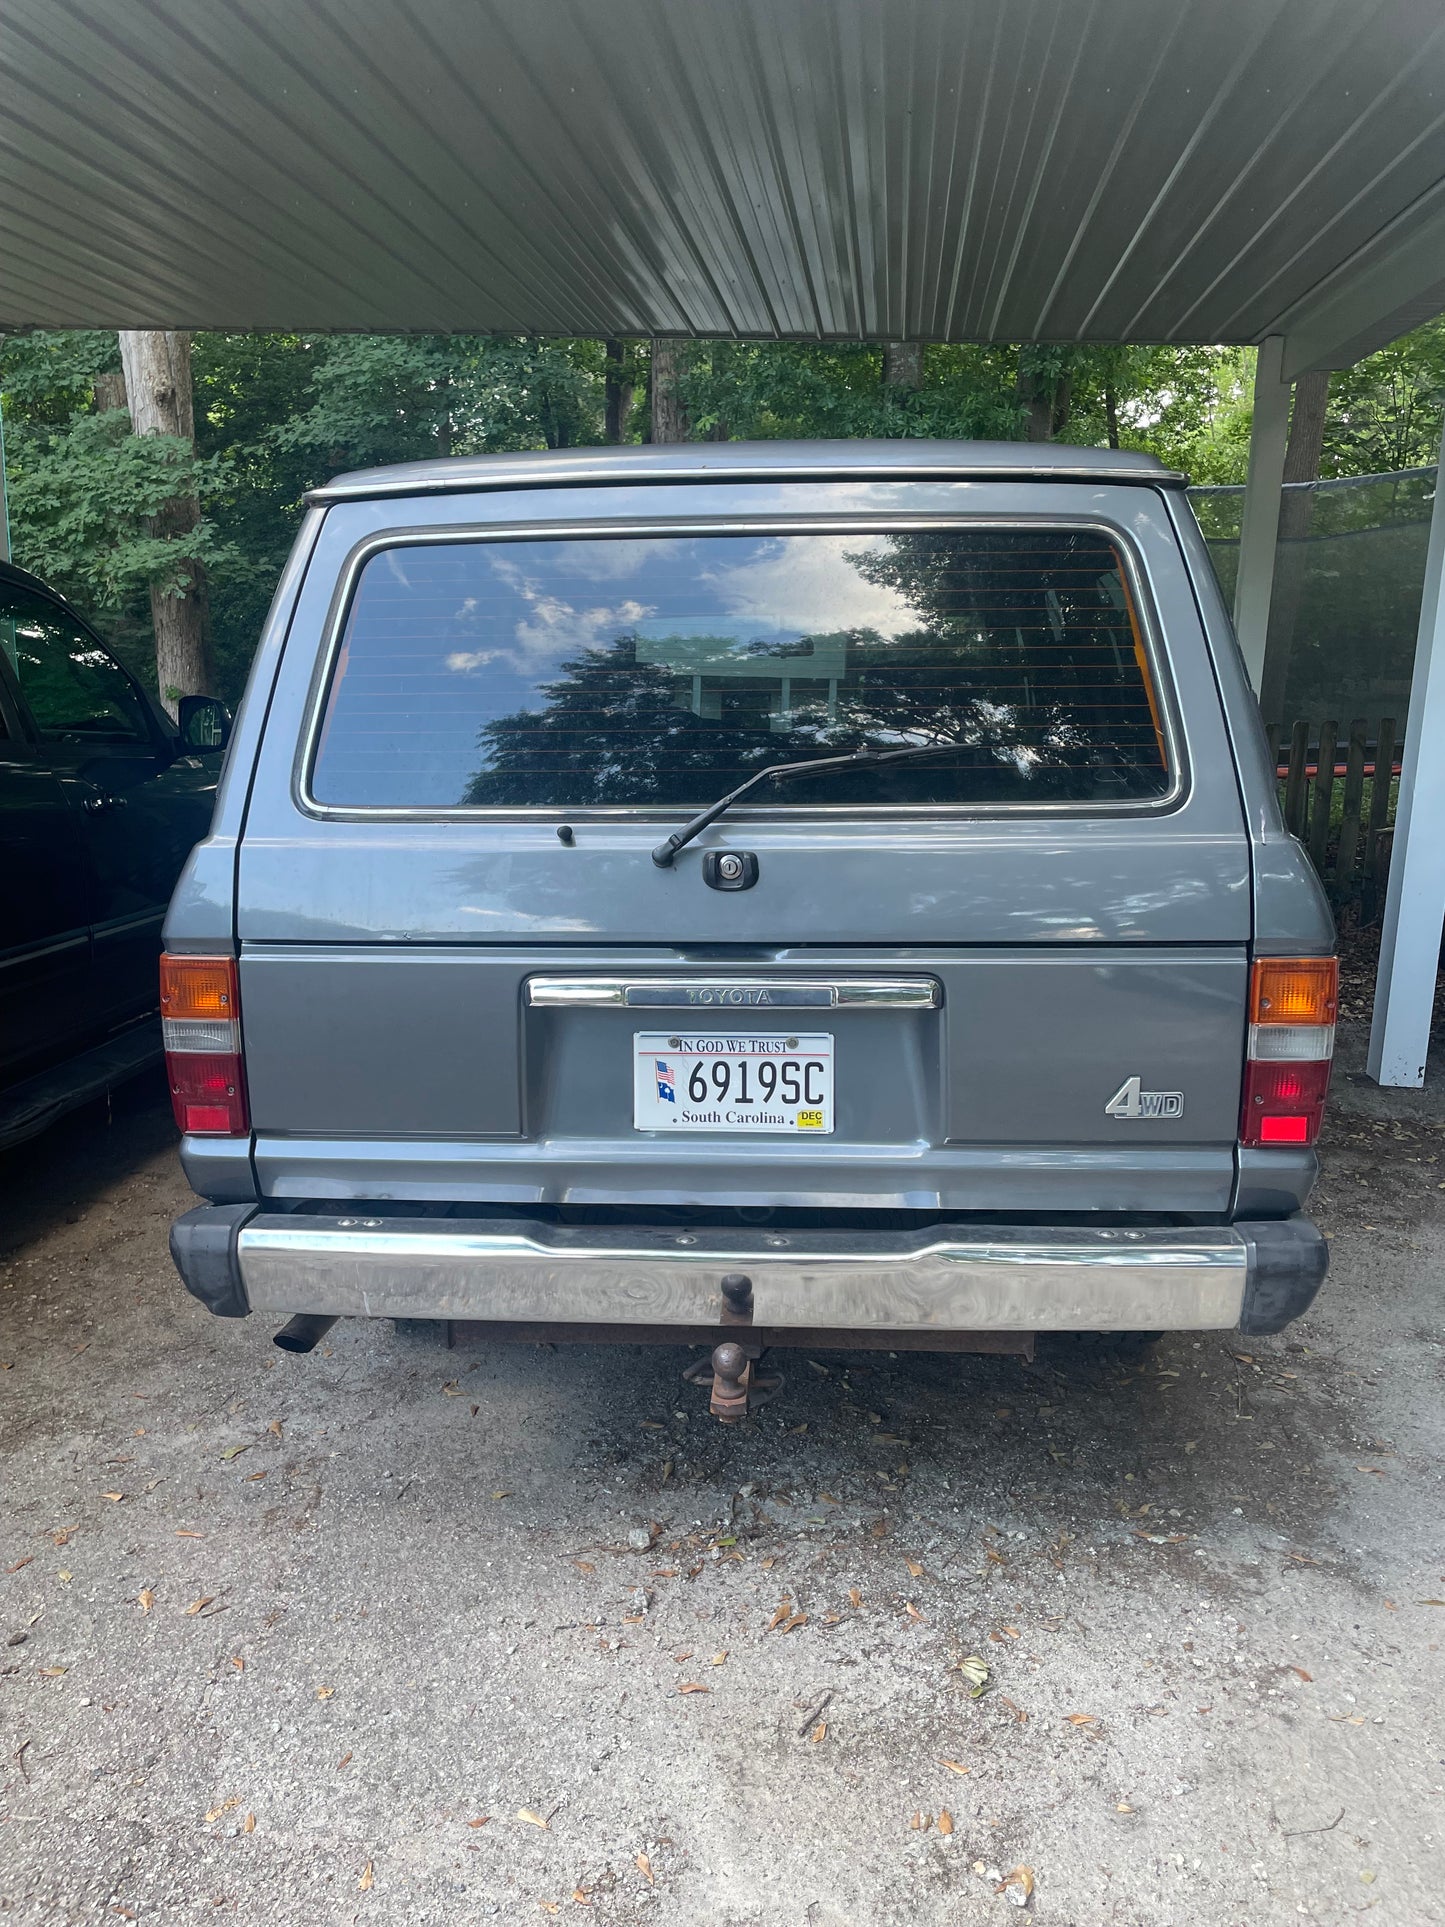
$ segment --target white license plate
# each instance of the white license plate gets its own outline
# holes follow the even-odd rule
[[[713,1132],[828,1133],[833,1132],[834,1068],[832,1034],[758,1035],[661,1032],[634,1034],[634,1128],[641,1130],[692,1130]]]

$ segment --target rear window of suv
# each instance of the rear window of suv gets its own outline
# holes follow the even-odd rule
[[[309,786],[318,805],[342,807],[701,807],[768,764],[869,748],[939,745],[928,757],[805,778],[756,799],[782,808],[1126,803],[1162,797],[1172,782],[1150,665],[1120,552],[1093,529],[954,527],[920,531],[671,535],[396,544],[370,556],[359,573],[330,680]]]

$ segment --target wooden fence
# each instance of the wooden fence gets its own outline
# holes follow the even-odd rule
[[[1299,718],[1290,729],[1286,747],[1277,725],[1267,731],[1280,782],[1285,823],[1305,844],[1336,908],[1355,906],[1367,921],[1378,914],[1383,904],[1393,833],[1395,783],[1402,749],[1394,719],[1383,719],[1372,743],[1364,719],[1353,721],[1344,736],[1334,719],[1318,724]]]

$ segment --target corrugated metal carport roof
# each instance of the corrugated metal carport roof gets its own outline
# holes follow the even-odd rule
[[[1445,306],[1445,11],[1436,0],[608,0],[8,0],[0,16],[0,325],[71,325],[1223,342],[1286,335],[1293,367],[1348,361]]]

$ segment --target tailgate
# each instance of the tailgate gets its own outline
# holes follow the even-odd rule
[[[329,513],[282,665],[238,863],[242,1009],[259,1174],[269,1196],[477,1201],[1010,1211],[1223,1212],[1233,1187],[1250,931],[1250,856],[1233,763],[1191,588],[1162,502],[1146,488],[957,487],[860,485],[759,491],[767,532],[740,535],[746,488],[610,490],[608,533],[588,533],[595,493],[353,505]],[[650,860],[658,839],[764,762],[899,745],[929,749],[920,759],[791,784],[719,821],[665,869]],[[757,859],[751,888],[709,888],[701,857],[725,849]],[[760,1097],[775,1106],[761,1129],[743,1115]]]

